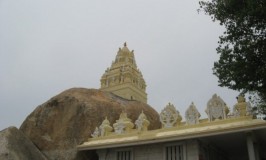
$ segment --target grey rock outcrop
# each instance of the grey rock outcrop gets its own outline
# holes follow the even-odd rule
[[[10,127],[0,131],[0,160],[46,160],[45,156],[41,153],[38,149],[24,134],[15,127]]]
[[[91,152],[77,152],[76,146],[86,141],[94,130],[96,126],[99,126],[105,118],[107,116],[111,124],[112,124],[118,119],[121,112],[125,111],[130,119],[134,121],[138,118],[139,114],[143,111],[146,115],[151,124],[148,129],[156,129],[160,128],[159,114],[147,104],[136,101],[127,100],[108,92],[104,92],[96,89],[73,88],[68,90],[67,90],[52,98],[43,104],[37,107],[26,119],[21,126],[20,129],[45,155],[47,157],[52,160],[60,159],[69,160],[73,160],[94,159],[95,153]]]

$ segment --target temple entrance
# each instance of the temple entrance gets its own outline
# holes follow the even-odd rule
[[[95,150],[89,151],[85,151],[87,150],[83,151],[79,151],[77,154],[78,159],[85,160],[99,160],[99,157]]]
[[[217,135],[199,138],[200,144],[200,160],[234,160],[238,159],[245,160],[250,160],[250,157],[249,152],[253,152],[253,158],[257,160],[266,160],[265,145],[266,139],[265,135],[266,133],[265,129],[260,129],[252,132],[252,144],[249,143],[249,132],[238,132],[225,134],[221,135]],[[257,139],[261,139],[258,142]]]

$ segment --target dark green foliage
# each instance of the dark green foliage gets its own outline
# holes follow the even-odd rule
[[[213,0],[211,1],[201,1],[200,4],[201,9],[207,14],[210,15],[213,21],[219,21],[221,25],[225,26],[226,31],[219,38],[219,45],[216,50],[220,57],[219,61],[214,63],[213,72],[219,79],[219,86],[226,87],[246,93],[246,92],[255,93],[260,96],[259,106],[265,107],[266,97],[266,0]],[[264,113],[266,113],[264,108]]]

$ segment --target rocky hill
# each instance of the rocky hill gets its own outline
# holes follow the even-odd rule
[[[125,111],[130,119],[132,119],[134,122],[142,111],[142,109],[151,123],[148,129],[158,129],[160,126],[159,115],[153,108],[146,104],[140,102],[127,100],[108,92],[104,92],[96,89],[74,88],[67,90],[52,98],[43,104],[37,107],[26,119],[21,126],[20,129],[40,150],[49,159],[55,160],[58,159],[80,160],[85,159],[93,159],[94,152],[77,153],[75,146],[81,144],[89,138],[95,127],[100,125],[103,120],[107,116],[111,124],[112,124],[118,119],[121,112]]]
[[[41,153],[38,149],[24,134],[15,127],[10,127],[0,131],[0,160],[27,160],[31,159],[32,160],[46,160],[45,156]]]

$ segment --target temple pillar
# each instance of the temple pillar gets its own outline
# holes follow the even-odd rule
[[[248,150],[249,160],[256,160],[255,151],[253,140],[252,134],[250,131],[247,135],[247,146]]]

